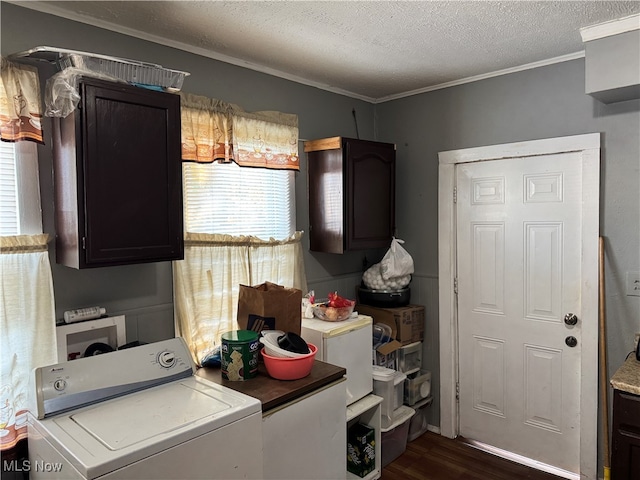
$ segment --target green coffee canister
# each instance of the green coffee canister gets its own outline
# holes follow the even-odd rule
[[[253,378],[256,376],[258,368],[259,348],[259,336],[257,332],[246,330],[237,330],[225,333],[221,337],[221,368],[222,378],[233,381],[241,381]]]

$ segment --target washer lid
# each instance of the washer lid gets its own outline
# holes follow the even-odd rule
[[[143,395],[129,395],[101,405],[70,415],[70,419],[89,434],[111,450],[119,450],[160,435],[172,432],[180,428],[187,427],[203,419],[220,414],[233,406],[216,398],[208,391],[197,390],[180,382],[167,385],[163,388],[150,390]]]
[[[32,422],[34,429],[51,443],[55,449],[71,463],[85,479],[94,479],[198,437],[261,412],[261,405],[259,400],[202,378],[193,376],[186,379],[172,382],[62,414]]]

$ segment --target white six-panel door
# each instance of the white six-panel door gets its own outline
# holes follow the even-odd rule
[[[594,134],[440,153],[439,189],[440,350],[441,372],[441,430],[445,436],[461,435],[487,446],[551,468],[570,477],[596,478],[597,348],[597,278],[599,134]]]
[[[580,320],[580,234],[581,172],[579,156],[576,152],[503,162],[499,160],[459,165],[457,172],[458,304],[459,345],[460,435],[575,473],[579,472],[579,414],[581,321],[571,326],[564,323],[564,315],[573,314]]]

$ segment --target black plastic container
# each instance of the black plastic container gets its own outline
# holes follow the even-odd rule
[[[410,288],[408,287],[398,290],[373,290],[362,287],[359,287],[358,292],[358,303],[371,306],[383,308],[389,308],[402,307],[408,305],[410,302]]]

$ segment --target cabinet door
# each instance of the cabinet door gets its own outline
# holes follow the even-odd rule
[[[640,396],[614,390],[612,455],[611,472],[612,480],[634,480],[640,477]]]
[[[124,85],[110,85],[97,82],[82,83],[81,133],[82,143],[82,164],[84,179],[84,206],[85,266],[97,266],[179,259],[183,257],[182,194],[180,147],[180,99],[178,95],[161,93]]]
[[[347,220],[346,250],[352,250],[386,247],[390,245],[395,227],[395,149],[393,144],[389,144],[349,139],[345,139],[346,171],[346,179],[347,203],[346,208]]]
[[[263,436],[263,479],[268,480],[297,479],[304,480],[346,479],[346,393],[344,380],[341,380],[263,414],[262,432]]]
[[[315,251],[340,254],[344,252],[344,239],[343,164],[342,149],[337,148],[325,150],[308,152],[308,177],[310,241],[310,250]]]

